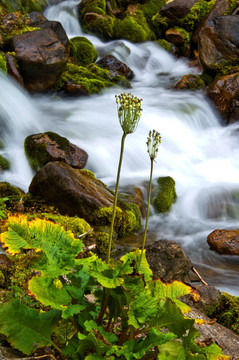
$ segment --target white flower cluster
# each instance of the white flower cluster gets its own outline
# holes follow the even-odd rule
[[[149,132],[149,137],[147,138],[147,142],[146,142],[148,150],[147,151],[149,154],[150,159],[155,159],[157,155],[158,151],[158,147],[161,142],[161,138],[160,133],[155,130]]]
[[[136,130],[142,111],[141,104],[142,106],[142,99],[139,99],[133,95],[129,93],[127,94],[123,93],[115,96],[117,105],[119,121],[122,128],[125,134],[129,134],[134,132]]]

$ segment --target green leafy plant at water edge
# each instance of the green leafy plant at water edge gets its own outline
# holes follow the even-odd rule
[[[121,257],[119,261],[106,263],[93,254],[87,257],[79,257],[84,245],[80,239],[75,239],[72,233],[63,229],[60,225],[39,218],[29,222],[25,216],[13,216],[8,218],[8,230],[1,234],[1,241],[6,251],[13,255],[29,252],[36,254],[32,258],[31,267],[35,274],[28,282],[28,292],[40,303],[41,311],[32,306],[21,303],[17,298],[0,304],[0,333],[5,335],[12,346],[29,355],[38,347],[51,345],[63,358],[80,360],[119,359],[123,360],[146,359],[176,359],[207,359],[211,360],[228,359],[215,344],[202,348],[193,341],[199,334],[194,328],[194,320],[183,315],[189,308],[177,299],[181,296],[187,294],[197,297],[193,289],[181,282],[164,283],[160,280],[152,280],[152,274],[144,253],[140,265],[141,251],[138,249]],[[64,340],[61,333],[68,331]],[[167,332],[161,330],[167,328]]]

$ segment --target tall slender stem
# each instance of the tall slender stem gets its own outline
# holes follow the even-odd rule
[[[154,158],[151,158],[151,162],[150,179],[149,184],[148,201],[147,207],[146,220],[145,227],[144,236],[142,244],[141,256],[140,257],[139,263],[137,269],[137,271],[139,271],[142,260],[144,250],[146,241],[147,233],[148,222],[149,216],[150,205],[151,195],[152,184],[153,166]]]
[[[118,196],[118,192],[120,176],[122,162],[123,156],[125,139],[127,135],[128,134],[124,132],[122,136],[121,143],[121,148],[119,161],[118,168],[117,178],[116,183],[115,194],[114,199],[112,216],[111,223],[110,231],[109,236],[109,242],[107,256],[106,262],[109,263],[110,259],[111,250],[112,244],[113,231],[114,227],[114,223],[116,211],[117,200]]]

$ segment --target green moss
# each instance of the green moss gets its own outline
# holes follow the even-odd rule
[[[91,171],[87,169],[81,169],[80,172],[87,175],[88,176],[93,179],[97,179],[96,178],[95,174]]]
[[[166,0],[149,0],[149,1],[142,5],[142,10],[145,17],[145,18],[149,24],[152,24],[152,19],[155,14],[166,4]]]
[[[8,170],[10,167],[10,162],[5,158],[1,155],[0,156],[0,171],[3,170]]]
[[[156,41],[160,47],[161,47],[165,50],[169,52],[171,52],[173,49],[174,47],[175,46],[164,39],[160,39]]]
[[[103,14],[103,16],[106,12],[106,1],[104,0],[88,0],[81,3],[83,4],[83,5],[81,10],[79,14],[81,20],[84,17],[85,13],[94,12],[94,13]]]
[[[79,65],[84,66],[95,62],[98,56],[98,53],[91,42],[86,38],[84,37],[75,37],[70,39],[70,54],[76,61]]]
[[[231,15],[236,9],[238,5],[238,0],[227,0],[228,2],[228,8],[225,13],[224,15]]]
[[[216,318],[218,323],[219,323],[235,332],[235,333],[239,334],[239,297],[233,296],[229,294],[224,292],[221,296],[219,302],[219,304],[215,307],[207,311],[207,315],[213,318]]]
[[[23,195],[22,200],[24,208],[24,211],[28,213],[42,213],[47,212],[54,213],[54,212],[58,213],[56,209],[52,206],[47,205],[43,199],[37,196],[35,196],[29,193],[27,193]]]
[[[216,77],[216,79],[220,77],[225,75],[229,75],[235,73],[239,71],[239,59],[237,58],[232,58],[232,59],[224,61],[220,63],[211,65],[211,70],[214,74]]]
[[[2,271],[0,269],[0,288],[4,288],[5,281],[5,277]]]
[[[141,214],[140,209],[138,205],[132,202],[124,201],[119,201],[120,208],[125,211],[127,210],[131,212],[135,215],[136,221],[135,228],[131,231],[134,231],[140,229],[142,224],[141,223]]]
[[[103,15],[98,14],[98,16],[94,16],[96,17],[90,19],[90,20],[85,17],[83,18],[82,23],[82,27],[84,32],[92,34],[98,36],[104,40],[108,40],[112,38],[113,37],[114,21],[115,21],[113,17],[106,15],[101,14]]]
[[[0,182],[0,198],[2,198],[7,197],[8,199],[5,203],[7,207],[7,208],[12,209],[20,200],[22,196],[22,195],[19,189],[12,185],[11,185],[7,182]]]
[[[183,86],[180,86],[180,89],[190,90],[192,91],[201,89],[205,87],[205,84],[201,76],[199,75],[193,75],[189,74],[191,75],[186,75],[181,79],[182,83]]]
[[[95,234],[96,248],[97,253],[98,253],[101,255],[106,255],[107,253],[109,241],[109,227],[101,227],[100,230],[99,228]],[[115,238],[114,236],[112,243],[112,252],[115,248]]]
[[[115,76],[111,78],[112,83],[113,82],[120,87],[127,89],[133,88],[132,87],[130,82],[125,76],[119,75],[115,75]]]
[[[157,213],[162,213],[166,212],[170,209],[176,198],[175,183],[174,179],[170,177],[161,177],[156,181],[158,182],[157,193],[155,197],[153,199],[153,204]]]
[[[59,148],[65,151],[68,151],[70,148],[70,143],[68,139],[57,134],[58,133],[50,132],[45,132],[45,133],[51,140],[56,142]]]
[[[47,0],[1,0],[1,4],[7,12],[11,13],[12,12],[20,11],[22,14],[26,14],[31,12],[36,11],[42,12],[45,5],[46,6],[48,4]]]
[[[167,18],[162,16],[159,12],[154,16],[153,15],[152,22],[154,31],[158,39],[159,38],[163,36],[165,32],[168,27],[168,25]]]
[[[1,70],[5,73],[7,73],[7,65],[5,57],[3,52],[0,52],[0,70]]]
[[[114,85],[114,83],[109,80],[109,70],[99,68],[97,65],[93,64],[88,65],[87,68],[68,63],[64,72],[62,73],[61,78],[58,84],[58,89],[64,86],[64,82],[70,82],[74,84],[79,84],[85,87],[88,93],[88,94],[99,93],[103,89]]]

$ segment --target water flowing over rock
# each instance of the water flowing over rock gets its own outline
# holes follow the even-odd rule
[[[93,211],[101,207],[113,206],[113,196],[106,188],[102,182],[89,175],[87,171],[75,169],[62,162],[50,162],[37,172],[32,181],[29,188],[30,193],[41,197],[49,204],[57,207],[62,214],[66,214],[70,216],[74,216],[76,215],[85,219],[88,221],[91,219]]]
[[[239,16],[219,16],[219,17],[211,19],[204,27],[201,31],[199,37],[199,56],[202,63],[206,68],[216,70],[216,68],[226,62],[228,66],[231,63],[238,62],[239,50],[239,39],[238,35],[239,31]]]
[[[229,75],[223,76],[218,79],[212,84],[208,88],[207,94],[210,98],[215,104],[218,110],[221,114],[228,122],[232,121],[235,116],[235,111],[238,112],[239,106],[238,102],[239,98],[239,72]]]
[[[239,255],[239,230],[218,230],[220,229],[213,231],[212,233],[208,235],[207,241],[211,248],[221,254],[228,255],[226,254],[233,255]]]
[[[85,166],[88,158],[88,156],[86,152],[75,145],[69,142],[69,140],[55,133],[51,132],[45,132],[47,133],[42,133],[28,136],[25,141],[25,150],[31,164],[34,169],[38,169],[44,166],[49,162],[56,161],[62,161],[75,168],[81,169]]]
[[[23,78],[25,86],[30,92],[45,92],[53,86],[64,69],[68,56],[66,47],[60,40],[55,32],[48,28],[43,29],[37,30],[12,37],[11,42],[12,51],[16,52],[16,58],[19,66],[20,72]]]
[[[98,62],[97,60],[97,65],[101,67],[102,68],[108,69],[109,71],[110,78],[111,78],[117,75],[125,76],[128,79],[132,79],[133,75],[133,73],[131,69],[124,63],[117,59],[115,56],[111,55],[107,55],[101,59]]]
[[[180,245],[172,241],[161,240],[146,246],[146,256],[153,274],[154,278],[161,278],[165,281],[179,280],[183,281],[187,276],[192,267],[192,264],[190,260],[185,254]]]

